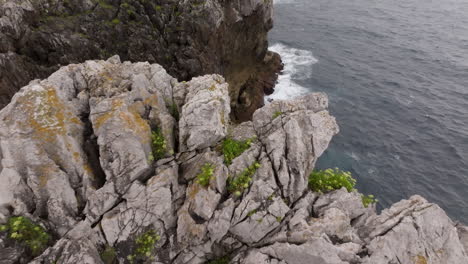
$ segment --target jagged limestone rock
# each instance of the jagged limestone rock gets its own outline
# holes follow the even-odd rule
[[[179,123],[179,141],[181,144],[181,151],[189,151],[206,148],[213,145],[225,137],[227,132],[227,127],[229,120],[230,106],[227,85],[222,77],[217,75],[207,76],[194,78],[188,84],[190,87],[183,106]]]
[[[119,263],[146,262],[157,263],[198,264],[228,256],[232,263],[339,263],[343,264],[438,263],[468,263],[466,251],[466,230],[460,226],[456,227],[439,207],[417,196],[397,204],[377,215],[374,206],[364,207],[359,193],[340,189],[323,194],[310,192],[307,187],[307,179],[317,160],[338,130],[335,120],[326,110],[328,101],[324,94],[316,93],[295,100],[274,102],[256,112],[252,121],[236,125],[229,121],[230,108],[227,85],[219,75],[206,75],[181,84],[156,64],[121,62],[117,56],[105,61],[94,61],[63,67],[44,81],[34,81],[16,94],[11,103],[0,112],[0,224],[6,223],[11,216],[22,215],[38,221],[54,236],[49,247],[35,259],[8,235],[7,230],[0,231],[0,251],[3,255],[2,263],[104,263],[100,255],[108,254]],[[251,140],[250,147],[227,164],[220,150],[221,141],[227,137],[237,140]],[[199,176],[207,163],[212,174],[201,184]],[[151,135],[156,130],[160,132],[156,139]]]
[[[365,225],[361,228],[360,233],[368,243],[366,247],[368,251],[369,256],[364,259],[363,263],[369,264],[374,263],[381,263],[395,261],[403,263],[439,263],[443,264],[456,263],[467,263],[468,258],[462,244],[459,239],[456,228],[453,223],[439,206],[429,203],[423,198],[419,196],[412,196],[410,199],[401,201],[395,204],[390,208],[383,211],[381,215],[375,216],[368,218]]]
[[[17,90],[35,78],[45,78],[61,66],[93,59],[106,59],[113,54],[119,54],[124,60],[137,61],[148,61],[161,64],[172,75],[181,81],[205,74],[222,74],[230,85],[230,95],[235,114],[239,119],[249,118],[256,109],[263,105],[264,91],[272,91],[281,67],[279,55],[268,51],[267,33],[272,27],[273,0],[236,0],[232,1],[216,0],[154,0],[150,1],[138,0],[133,1],[127,0],[118,1],[108,0],[1,0],[0,5],[0,71],[0,109],[6,105]]]
[[[325,110],[328,104],[328,100],[324,94],[311,94],[300,99],[285,101],[276,101],[260,109],[254,113],[253,120],[254,127],[260,141],[265,148],[269,158],[272,163],[277,175],[279,185],[285,197],[294,202],[303,195],[307,188],[307,180],[310,173],[311,173],[318,158],[326,149],[331,139],[339,130],[334,118]]]

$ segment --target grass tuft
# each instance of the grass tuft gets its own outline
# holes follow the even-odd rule
[[[28,218],[21,216],[11,217],[8,221],[6,225],[0,225],[0,232],[8,232],[7,237],[18,242],[27,248],[30,252],[32,256],[39,256],[48,246],[51,240],[51,236],[45,231],[43,227],[35,223]]]
[[[241,196],[242,192],[249,187],[251,182],[252,182],[252,177],[260,166],[259,162],[254,162],[253,164],[248,167],[240,174],[234,178],[229,177],[228,180],[228,190],[232,193],[237,196]]]
[[[329,169],[316,171],[312,172],[309,178],[309,186],[311,190],[315,192],[324,193],[335,190],[345,187],[349,193],[350,192],[353,191],[356,183],[356,180],[352,177],[350,172],[341,171],[337,168],[333,169]]]
[[[207,264],[228,264],[230,260],[231,259],[227,256],[226,256],[207,262]]]
[[[211,164],[209,163],[207,163],[202,166],[201,171],[197,176],[196,182],[202,186],[204,187],[208,187],[210,183],[210,181],[214,178],[213,175],[215,167]]]
[[[222,143],[222,153],[224,156],[224,161],[226,165],[228,165],[232,164],[233,159],[234,159],[242,154],[245,150],[249,149],[254,138],[243,141],[240,141],[229,138],[226,138]]]
[[[151,153],[149,158],[150,162],[159,160],[160,159],[164,157],[167,153],[167,146],[166,141],[162,132],[159,128],[151,132],[151,141],[152,153]]]
[[[364,207],[368,208],[369,205],[377,203],[378,201],[379,200],[375,199],[374,195],[370,194],[372,195],[367,195],[361,194],[362,202]]]

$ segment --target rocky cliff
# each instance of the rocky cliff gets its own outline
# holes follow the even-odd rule
[[[209,73],[222,74],[230,85],[229,90],[233,115],[240,120],[250,118],[253,112],[263,104],[263,91],[271,91],[277,77],[276,74],[281,67],[279,55],[267,52],[267,33],[272,26],[272,0],[132,0],[0,0],[0,109],[9,102],[12,95],[20,88],[33,79],[46,77],[58,69],[60,65],[82,62],[88,59],[105,59],[116,53],[124,60],[157,62],[180,81],[188,81],[193,77]]]
[[[117,56],[105,61],[89,61],[64,67],[43,81],[34,81],[20,90],[0,113],[0,263],[198,263],[331,264],[425,264],[430,263],[467,264],[468,228],[454,225],[440,207],[417,196],[397,203],[377,215],[373,206],[365,207],[358,192],[341,189],[323,194],[310,192],[307,180],[317,159],[325,150],[338,129],[334,118],[327,112],[328,100],[324,94],[316,93],[292,101],[276,101],[256,111],[251,120],[234,126],[230,120],[230,101],[227,82],[219,75],[208,75],[195,78],[188,82],[179,82],[157,64],[121,62]]]

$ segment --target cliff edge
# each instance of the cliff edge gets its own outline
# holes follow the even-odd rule
[[[425,264],[430,263],[459,264],[468,263],[466,227],[456,226],[440,207],[416,196],[395,204],[378,215],[372,206],[364,206],[360,193],[341,189],[321,194],[308,190],[308,178],[316,162],[338,130],[335,120],[327,111],[328,101],[324,94],[316,93],[295,100],[274,102],[256,111],[251,121],[233,125],[230,120],[230,102],[228,85],[220,75],[207,75],[180,83],[157,64],[123,62],[116,56],[106,61],[89,61],[64,67],[43,81],[34,81],[20,90],[0,114],[0,263],[207,263],[212,263],[365,264]]]
[[[90,59],[105,59],[117,53],[122,59],[135,62],[146,61],[162,65],[169,73],[180,81],[187,81],[196,76],[214,73],[223,75],[230,85],[229,91],[234,118],[241,120],[251,118],[252,113],[263,104],[263,91],[271,91],[277,78],[277,73],[281,68],[281,61],[278,55],[267,51],[267,33],[272,27],[273,0],[149,0],[132,1],[128,0],[70,0],[64,1],[52,0],[0,0],[0,84],[0,109],[9,102],[15,92],[30,81],[37,78],[45,78],[64,65],[83,62]]]

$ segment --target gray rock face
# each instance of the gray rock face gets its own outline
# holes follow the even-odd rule
[[[334,118],[330,117],[329,113],[325,110],[328,104],[326,96],[322,94],[310,94],[299,100],[283,101],[276,101],[256,111],[253,117],[253,124],[256,131],[259,136],[260,141],[265,148],[269,158],[277,175],[282,194],[294,203],[307,189],[307,179],[313,168],[318,157],[323,154],[329,143],[333,135],[337,134],[339,130]]]
[[[180,133],[179,140],[181,143],[181,151],[201,149],[209,147],[215,144],[226,136],[230,110],[230,102],[227,90],[228,85],[226,84],[221,76],[211,75],[192,79],[188,84],[191,88],[186,96],[185,102],[182,108],[182,117],[180,123]]]
[[[399,202],[377,216],[374,207],[364,208],[359,193],[342,189],[323,194],[309,192],[306,182],[316,162],[338,130],[335,120],[327,111],[328,100],[324,94],[316,93],[295,100],[274,102],[256,111],[252,120],[238,125],[231,124],[228,86],[220,75],[206,75],[187,82],[178,82],[157,64],[121,62],[118,56],[105,61],[92,61],[63,67],[44,81],[35,81],[21,89],[0,113],[0,224],[5,224],[10,216],[21,215],[42,223],[55,239],[42,254],[34,259],[4,231],[0,231],[0,245],[1,263],[171,263],[201,263],[227,256],[231,263],[315,263],[319,264],[468,263],[466,251],[466,227],[456,226],[440,208],[418,196]],[[250,147],[226,165],[220,149],[221,141],[227,137],[239,140],[251,140]],[[248,14],[264,1],[245,1],[254,9],[242,9],[237,15]]]
[[[187,81],[196,76],[211,73],[223,74],[230,85],[230,94],[233,105],[240,117],[250,117],[255,110],[263,104],[263,91],[273,89],[281,64],[279,55],[268,52],[267,32],[272,28],[273,1],[237,0],[233,1],[215,0],[154,0],[150,1],[138,0],[133,1],[97,0],[69,0],[65,1],[51,0],[1,0],[0,5],[0,105],[0,109],[6,105],[17,90],[35,78],[45,78],[61,66],[93,59],[106,59],[113,54],[119,54],[124,60],[157,62],[165,67],[170,74],[181,80]],[[240,100],[240,98],[250,98],[250,100]]]
[[[420,196],[413,196],[408,200],[402,201],[383,211],[381,215],[368,218],[365,225],[360,232],[369,243],[367,247],[369,256],[364,259],[363,263],[373,263],[394,262],[398,261],[402,263],[467,263],[467,256],[463,246],[458,237],[457,229],[441,208],[434,204],[430,204]]]

